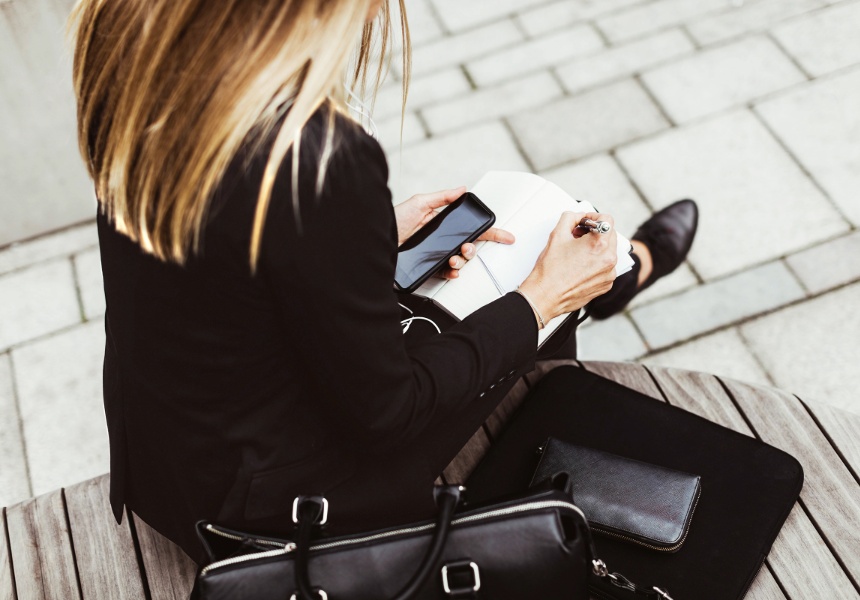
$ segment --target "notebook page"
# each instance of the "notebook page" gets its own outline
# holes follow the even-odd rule
[[[443,306],[461,320],[483,306],[501,297],[487,270],[479,260],[471,260],[460,271],[460,276],[456,279],[447,281],[435,294],[434,300]]]

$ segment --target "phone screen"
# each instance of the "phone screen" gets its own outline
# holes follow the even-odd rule
[[[466,193],[442,211],[401,246],[399,250],[395,276],[395,283],[402,289],[412,291],[438,269],[452,256],[458,252],[463,243],[472,241],[492,225],[495,219],[493,214],[474,194]]]

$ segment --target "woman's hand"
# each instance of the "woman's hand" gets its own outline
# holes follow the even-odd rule
[[[559,315],[574,311],[584,306],[592,299],[609,291],[615,279],[615,267],[617,260],[617,236],[614,228],[614,221],[611,216],[598,213],[581,213],[565,212],[550,235],[547,245],[539,257],[534,268],[520,288],[535,305],[545,322]],[[613,226],[609,234],[587,233],[576,226],[583,217],[610,222]]]
[[[456,200],[466,192],[466,187],[462,186],[457,188],[431,193],[415,195],[394,207],[398,236],[398,245],[402,245],[410,237],[429,222],[437,213],[437,209],[448,205]],[[462,244],[460,255],[455,256],[450,259],[448,268],[440,272],[441,276],[450,279],[458,277],[458,272],[476,253],[476,248],[473,243]],[[497,228],[491,228],[475,241],[493,241],[506,244],[513,244],[515,240],[511,233]]]

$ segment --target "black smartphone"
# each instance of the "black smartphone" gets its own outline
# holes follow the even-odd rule
[[[474,194],[467,192],[443,210],[426,225],[406,241],[399,249],[395,275],[395,285],[400,291],[413,292],[434,273],[446,264],[449,259],[460,251],[461,246],[465,243],[472,242],[491,227],[495,221],[495,214]]]

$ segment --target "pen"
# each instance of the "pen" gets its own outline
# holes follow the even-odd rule
[[[584,218],[579,222],[578,227],[589,229],[591,232],[603,234],[607,233],[611,230],[611,226],[608,222],[600,221],[595,221],[588,218]]]

